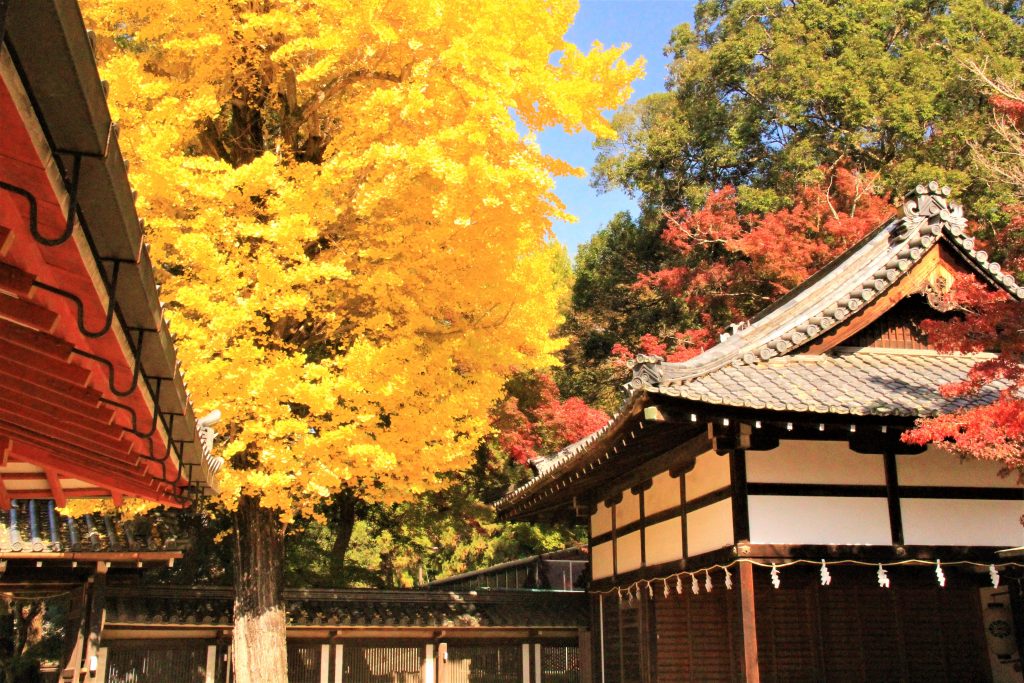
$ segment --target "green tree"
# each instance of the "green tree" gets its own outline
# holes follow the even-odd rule
[[[621,370],[607,361],[616,342],[635,346],[642,335],[656,331],[668,332],[667,325],[679,325],[684,315],[675,301],[647,288],[636,287],[637,275],[659,269],[670,253],[662,239],[660,223],[655,220],[636,220],[625,212],[619,212],[586,243],[580,246],[575,260],[571,305],[561,332],[571,341],[562,355],[564,365],[555,374],[563,395],[579,396],[590,405],[600,406],[611,413],[622,400],[615,384]]]
[[[674,31],[666,52],[674,58],[667,83],[669,92],[653,95],[620,112],[613,123],[620,133],[618,141],[601,142],[594,182],[599,187],[622,187],[640,196],[648,212],[700,207],[709,192],[730,185],[738,187],[741,209],[768,212],[786,204],[799,185],[816,183],[840,166],[879,174],[883,187],[897,195],[918,183],[936,179],[957,188],[957,194],[978,213],[992,213],[1004,199],[974,174],[969,144],[991,138],[989,108],[977,80],[968,77],[963,61],[984,62],[993,75],[1014,77],[1021,73],[1024,44],[1021,3],[978,0],[800,0],[703,0],[697,4],[694,27],[683,23]]]

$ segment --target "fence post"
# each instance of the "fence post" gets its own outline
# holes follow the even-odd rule
[[[431,642],[425,645],[425,656],[423,666],[423,683],[436,683],[436,674],[434,656],[434,646]]]
[[[331,643],[325,643],[321,645],[320,672],[319,679],[320,683],[330,683],[330,665]]]
[[[592,654],[591,631],[585,628],[580,628],[578,632],[578,639],[577,660],[579,671],[579,681],[582,683],[590,683],[593,681],[592,662]]]
[[[206,662],[204,683],[216,683],[217,661],[217,653],[218,649],[216,644],[212,644],[207,646]]]
[[[535,675],[534,677],[535,683],[542,683],[543,670],[542,655],[542,647],[540,643],[535,643],[534,646]]]
[[[334,678],[334,683],[343,683],[344,677],[344,642],[340,643],[335,643],[335,648],[334,659],[335,663]]]
[[[106,671],[108,654],[109,648],[105,647],[100,647],[98,653],[98,669],[95,678],[93,679],[94,683],[106,683]]]
[[[448,643],[442,642],[438,644],[436,663],[437,661],[437,683],[449,683],[449,679],[447,661],[447,653]]]

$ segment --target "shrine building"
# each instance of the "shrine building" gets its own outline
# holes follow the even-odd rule
[[[948,200],[949,190],[932,182],[907,196],[902,212],[748,322],[733,326],[717,345],[687,362],[671,363],[656,357],[636,357],[623,409],[604,428],[536,465],[539,474],[496,504],[503,518],[518,520],[576,520],[589,524],[592,680],[598,683],[677,683],[681,681],[838,680],[1021,681],[1021,635],[1024,625],[1021,594],[1024,494],[1016,473],[1002,477],[998,463],[959,458],[936,445],[916,448],[900,440],[916,420],[994,401],[1000,385],[968,398],[945,398],[938,387],[962,380],[983,355],[948,354],[935,350],[918,325],[922,320],[955,317],[947,296],[958,274],[966,273],[1021,300],[1024,290],[966,234],[962,208]]]

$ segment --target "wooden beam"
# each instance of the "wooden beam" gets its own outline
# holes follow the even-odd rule
[[[168,487],[163,487],[149,475],[137,470],[130,473],[121,473],[114,462],[107,462],[105,470],[103,462],[95,465],[83,462],[82,456],[55,451],[51,452],[39,447],[30,448],[19,441],[19,458],[36,465],[55,468],[71,476],[109,489],[114,488],[147,498],[154,498],[167,503],[175,503],[171,499],[159,493]]]
[[[52,494],[57,507],[66,507],[67,499],[60,481],[60,477],[56,470],[49,468],[45,468],[46,476]]]
[[[0,290],[4,291],[16,296],[27,296],[29,293],[35,281],[34,276],[10,264],[6,263],[0,262]]]
[[[25,300],[0,293],[0,316],[43,332],[49,332],[53,329],[57,319],[57,314],[47,308]]]
[[[739,566],[742,634],[744,657],[744,680],[748,683],[759,683],[760,679],[756,622],[756,614],[755,593],[752,564],[743,561]]]
[[[10,496],[4,483],[2,478],[0,478],[0,510],[6,511],[11,509],[12,505]]]

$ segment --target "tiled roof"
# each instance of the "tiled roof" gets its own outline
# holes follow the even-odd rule
[[[734,326],[719,344],[688,361],[670,364],[655,356],[638,356],[630,363],[633,373],[624,407],[605,427],[548,458],[533,464],[539,474],[495,503],[498,510],[507,509],[577,467],[606,435],[613,434],[644,405],[645,397],[654,394],[728,407],[830,414],[916,417],[932,415],[994,401],[999,387],[994,386],[968,399],[946,399],[937,391],[940,385],[963,380],[979,356],[943,355],[932,352],[864,350],[855,353],[803,354],[799,351],[890,290],[941,241],[981,278],[1018,299],[1024,299],[1024,289],[967,236],[962,207],[948,200],[950,190],[933,182],[910,193],[903,204],[903,215],[888,221],[817,273],[750,320]]]
[[[835,260],[750,320],[733,326],[733,332],[711,349],[683,363],[673,364],[676,378],[697,377],[730,364],[753,364],[794,353],[829,331],[884,294],[941,242],[953,250],[983,279],[1019,299],[1024,298],[1024,289],[983,251],[975,248],[975,242],[965,231],[966,223],[961,206],[948,200],[949,188],[933,183],[916,188],[905,200],[902,215],[885,223]],[[655,359],[646,357],[635,359],[635,370],[642,375],[644,363]],[[633,378],[631,388],[639,388],[646,383],[643,376]]]
[[[929,416],[992,402],[997,397],[998,387],[992,387],[968,398],[945,398],[937,391],[940,385],[964,380],[978,358],[960,355],[944,355],[931,352],[870,349],[832,355],[806,355],[786,356],[753,365],[730,365],[692,379],[673,379],[671,375],[679,370],[667,364],[659,383],[644,383],[644,391],[717,405],[779,411],[861,415]]]
[[[131,520],[124,520],[112,515],[88,515],[75,519],[58,515],[53,500],[21,500],[14,501],[11,510],[0,513],[0,553],[22,553],[26,554],[47,553],[165,552],[182,550],[185,545],[183,536],[179,534],[175,515],[165,516],[156,512]]]
[[[492,592],[487,593],[407,590],[298,590],[284,592],[288,626],[323,627],[480,627],[577,628],[588,624],[587,598],[584,594],[544,592],[541,599],[533,592],[506,593]],[[231,625],[233,594],[229,588],[202,588],[141,587],[137,588],[112,588],[108,596],[107,623],[146,625]]]

